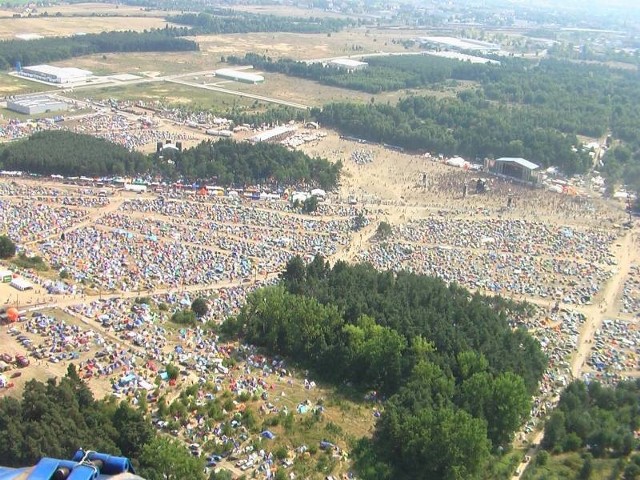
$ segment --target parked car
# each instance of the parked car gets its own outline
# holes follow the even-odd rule
[[[28,358],[26,356],[22,355],[16,355],[15,360],[16,360],[16,364],[20,367],[25,367],[29,366],[30,362]]]

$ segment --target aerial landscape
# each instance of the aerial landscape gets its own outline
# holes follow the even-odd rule
[[[506,480],[640,480],[640,5],[631,0],[389,0],[121,0],[112,2],[0,0],[0,479],[79,480],[115,479]]]

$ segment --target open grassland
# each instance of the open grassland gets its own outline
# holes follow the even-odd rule
[[[536,464],[536,459],[534,459],[526,471],[523,476],[523,480],[574,480],[582,468],[584,462],[579,453],[574,452],[557,455],[550,455],[545,465]],[[593,459],[592,462],[593,469],[590,478],[595,479],[617,479],[620,475],[613,475],[617,460],[611,459]]]
[[[369,102],[373,98],[373,102],[395,104],[400,98],[412,95],[428,95],[440,97],[448,97],[455,96],[459,91],[471,88],[474,82],[454,82],[450,85],[445,85],[430,89],[406,89],[390,92],[383,92],[374,95],[364,92],[324,85],[314,81],[297,78],[275,73],[265,73],[265,82],[257,85],[235,82],[227,82],[218,84],[230,90],[252,93],[304,104],[311,106],[319,106],[331,102]]]
[[[130,74],[151,77],[209,70],[217,68],[220,58],[197,52],[138,52],[134,53],[111,53],[90,55],[51,63],[57,66],[72,66],[92,71],[95,75]]]
[[[49,86],[8,75],[5,73],[0,73],[0,97],[24,94],[35,93],[54,89]]]
[[[248,52],[263,54],[275,58],[285,57],[302,60],[307,59],[318,59],[330,57],[374,53],[379,51],[394,52],[406,51],[402,45],[392,43],[393,40],[413,38],[417,36],[416,32],[391,31],[387,30],[368,30],[364,28],[352,28],[337,33],[327,34],[267,33],[236,34],[224,35],[204,35],[191,38],[199,43],[201,50],[217,56],[232,55],[243,55]]]
[[[0,39],[12,39],[19,34],[36,34],[47,37],[52,36],[69,36],[79,32],[88,33],[98,33],[112,31],[123,31],[128,30],[141,31],[156,28],[163,28],[167,23],[160,17],[105,17],[95,16],[77,17],[63,16],[59,17],[50,16],[46,17],[18,18],[0,18]]]
[[[249,99],[197,88],[184,85],[158,81],[159,82],[149,82],[120,86],[77,90],[69,94],[72,98],[81,99],[85,98],[104,99],[114,98],[122,101],[130,101],[141,100],[147,102],[159,101],[164,105],[185,105],[196,110],[212,110],[220,112],[225,112],[235,107],[252,110],[259,110],[263,105]]]

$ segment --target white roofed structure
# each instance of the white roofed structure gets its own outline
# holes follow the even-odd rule
[[[65,84],[84,81],[94,75],[91,71],[70,67],[59,67],[43,64],[44,65],[39,65],[24,67],[17,73],[21,76],[51,83]]]
[[[339,68],[345,69],[351,71],[363,69],[367,67],[368,63],[351,59],[345,58],[337,58],[339,59],[334,59],[329,62],[329,65]]]
[[[255,84],[264,82],[264,76],[240,70],[235,70],[227,68],[223,69],[219,69],[214,72],[215,76],[218,77],[235,81],[246,83],[250,83]]]
[[[23,278],[14,278],[9,285],[21,291],[27,290],[29,289],[33,289],[33,284],[25,279]]]

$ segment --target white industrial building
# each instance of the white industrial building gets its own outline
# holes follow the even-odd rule
[[[18,74],[21,76],[51,83],[61,84],[74,83],[84,81],[94,75],[91,71],[70,67],[58,67],[47,65],[34,65],[36,66],[22,67]]]
[[[52,112],[64,111],[68,110],[69,106],[65,101],[49,96],[44,96],[35,96],[16,98],[7,101],[7,109],[27,115],[34,115]]]
[[[338,68],[344,69],[350,71],[361,70],[367,67],[368,63],[351,59],[345,58],[337,58],[339,59],[334,59],[329,62],[329,65]]]
[[[256,84],[264,82],[264,76],[256,74],[245,71],[235,70],[226,68],[224,69],[219,69],[214,72],[216,77],[218,77],[235,81],[246,83]]]

